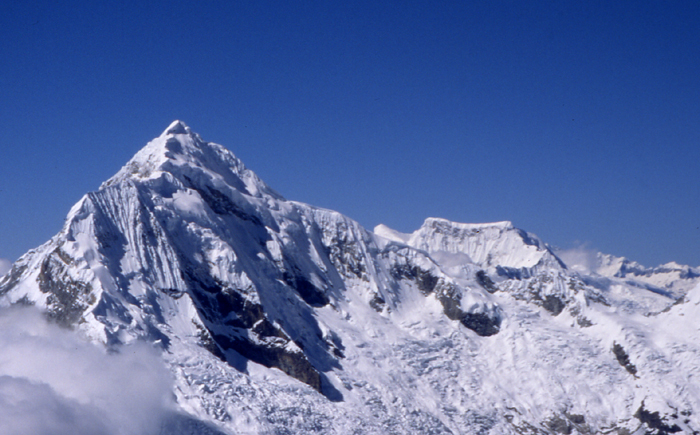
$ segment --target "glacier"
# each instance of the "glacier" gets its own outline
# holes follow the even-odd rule
[[[85,195],[70,211],[60,232],[45,244],[24,254],[0,280],[0,305],[38,307],[49,320],[112,352],[144,342],[155,348],[172,376],[176,412],[165,416],[159,433],[282,434],[637,434],[694,433],[700,429],[700,386],[695,375],[700,369],[700,269],[671,263],[650,269],[623,258],[598,254],[584,266],[571,264],[537,236],[506,223],[462,224],[432,217],[410,235],[379,225],[371,232],[343,214],[284,199],[223,146],[207,142],[182,122],[176,120],[95,191]]]

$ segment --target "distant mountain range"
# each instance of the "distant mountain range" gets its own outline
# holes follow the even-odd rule
[[[61,231],[48,242],[22,256],[0,280],[0,304],[38,306],[51,320],[113,350],[138,340],[154,344],[175,378],[174,396],[190,422],[168,423],[169,433],[256,434],[647,434],[696,433],[700,427],[700,269],[671,263],[650,269],[623,258],[599,254],[578,265],[533,235],[508,223],[462,224],[432,217],[410,235],[380,225],[371,232],[340,213],[284,199],[223,146],[207,142],[180,121],[175,121],[96,191],[88,193],[71,209]]]

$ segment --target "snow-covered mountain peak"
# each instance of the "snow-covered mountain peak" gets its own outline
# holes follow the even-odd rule
[[[590,272],[609,278],[618,278],[637,283],[658,291],[667,292],[677,296],[682,295],[694,287],[700,280],[700,268],[695,268],[675,262],[671,262],[655,267],[647,267],[623,257],[618,257],[608,254],[596,253]]]
[[[483,229],[493,228],[501,231],[506,230],[514,229],[512,222],[508,221],[504,221],[487,223],[459,223],[440,218],[429,217],[424,221],[423,228],[427,227],[432,228],[456,228],[478,232]]]
[[[183,186],[227,191],[234,190],[246,195],[256,197],[264,196],[281,199],[280,195],[268,186],[251,171],[230,151],[221,145],[205,141],[182,121],[176,120],[168,126],[160,136],[152,140],[133,157],[118,173],[100,186],[100,190],[128,180],[137,183],[149,182],[154,183],[163,176],[178,180]]]
[[[166,128],[161,136],[168,135],[182,134],[186,134],[191,133],[191,129],[183,122],[179,120],[175,120]]]
[[[374,234],[388,240],[393,242],[397,242],[407,244],[411,236],[411,234],[402,233],[387,226],[383,224],[379,224],[373,230]]]
[[[97,191],[86,194],[71,210],[62,231],[42,246],[23,255],[0,280],[0,305],[36,305],[52,319],[114,349],[134,341],[148,341],[159,347],[176,380],[172,391],[181,409],[193,416],[178,430],[161,430],[176,435],[239,433],[262,434],[527,434],[643,434],[694,433],[700,426],[700,386],[697,381],[700,341],[697,328],[700,270],[671,263],[652,269],[612,256],[591,257],[586,270],[568,269],[542,240],[507,221],[469,225],[431,217],[414,233],[402,233],[380,224],[372,234],[347,216],[280,197],[224,147],[203,140],[181,121],[174,121]]]
[[[510,221],[474,224],[458,223],[438,218],[428,218],[418,230],[411,234],[406,243],[416,248],[432,253],[441,252],[466,254],[477,265],[483,268],[498,267],[512,269],[529,269],[539,266],[561,268],[565,267],[559,260],[537,236],[514,227]]]

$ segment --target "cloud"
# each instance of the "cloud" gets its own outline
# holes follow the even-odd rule
[[[20,435],[93,435],[158,435],[165,417],[174,412],[171,376],[154,349],[145,344],[123,346],[118,353],[108,353],[103,347],[81,340],[74,331],[65,330],[47,322],[36,308],[14,308],[0,309],[0,426],[0,433]]]
[[[0,277],[2,276],[9,271],[12,265],[12,262],[6,259],[2,258],[0,258]]]
[[[111,433],[104,419],[100,417],[100,411],[92,406],[84,405],[60,395],[47,384],[33,382],[25,378],[6,376],[0,376],[0,427],[4,433],[44,435],[57,434],[71,434],[81,435]]]
[[[556,250],[555,253],[567,266],[569,268],[575,271],[583,273],[588,273],[595,272],[599,266],[598,251],[590,248],[585,243],[573,248],[564,250]]]

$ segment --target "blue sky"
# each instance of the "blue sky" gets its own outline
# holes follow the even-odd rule
[[[8,2],[0,17],[0,258],[14,259],[57,233],[69,208],[85,193],[95,189],[174,119],[182,119],[207,140],[224,144],[284,197],[338,210],[371,229],[380,222],[406,233],[415,230],[429,215],[464,222],[510,221],[550,243],[567,249],[581,244],[651,266],[671,261],[700,266],[700,25],[700,2],[499,2],[368,2],[160,1],[45,2]]]

